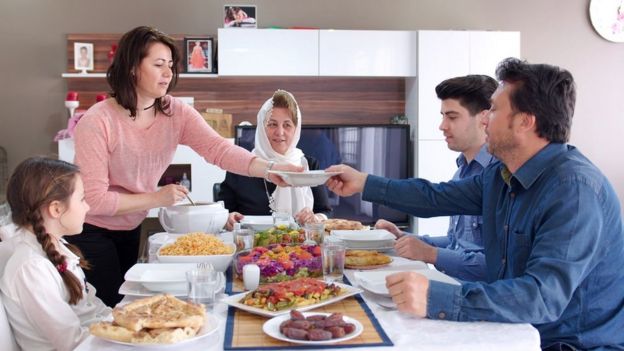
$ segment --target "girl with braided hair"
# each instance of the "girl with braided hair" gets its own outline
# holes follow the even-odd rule
[[[17,342],[23,350],[72,350],[88,336],[88,325],[109,315],[111,310],[95,296],[95,289],[86,282],[82,268],[88,268],[88,264],[83,258],[79,250],[65,242],[62,237],[81,233],[86,213],[90,209],[85,200],[83,181],[76,166],[63,161],[46,158],[34,157],[26,160],[17,166],[9,181],[7,189],[7,199],[11,208],[12,220],[18,229],[8,244],[15,248],[7,262],[0,280],[0,289],[9,320]]]

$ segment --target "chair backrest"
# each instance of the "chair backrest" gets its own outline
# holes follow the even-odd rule
[[[16,342],[9,322],[5,310],[4,305],[2,302],[2,294],[0,294],[0,350],[7,351],[19,351],[20,349]]]
[[[217,202],[221,200],[220,199],[219,195],[220,191],[221,183],[214,183],[213,186],[213,202]]]
[[[13,333],[8,320],[2,299],[2,295],[0,292],[0,350],[7,351],[19,351],[20,349],[17,344],[13,335]],[[4,273],[4,269],[7,262],[13,252],[14,247],[11,241],[0,242],[0,278]]]

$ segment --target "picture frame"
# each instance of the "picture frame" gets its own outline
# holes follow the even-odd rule
[[[92,43],[74,42],[74,68],[79,71],[85,73],[90,70],[94,70],[94,44]]]
[[[214,63],[214,41],[212,37],[205,36],[207,37],[184,37],[185,57],[185,68],[187,73],[213,73],[215,68]]]
[[[257,28],[257,7],[254,5],[224,5],[224,28]]]

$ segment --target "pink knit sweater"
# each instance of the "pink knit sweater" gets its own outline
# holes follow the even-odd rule
[[[178,144],[188,145],[208,162],[234,173],[248,175],[249,166],[254,156],[245,150],[232,144],[220,136],[207,124],[196,110],[175,98],[168,96],[165,99],[171,99],[172,117],[158,114],[154,123],[146,129],[142,129],[133,124],[127,112],[112,99],[108,99],[95,105],[88,110],[78,124],[75,131],[75,162],[80,168],[85,187],[86,199],[91,208],[86,219],[86,223],[114,230],[128,230],[137,227],[147,215],[147,210],[123,215],[114,215],[118,210],[120,193],[132,194],[152,192],[156,191],[158,181],[171,162]]]

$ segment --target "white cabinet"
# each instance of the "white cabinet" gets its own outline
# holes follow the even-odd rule
[[[318,76],[318,45],[319,39],[317,30],[254,29],[220,28],[218,32],[218,51],[219,75],[224,76]]]
[[[441,120],[440,111],[440,102],[435,93],[435,87],[442,81],[449,78],[471,74],[486,74],[494,77],[496,65],[506,57],[520,57],[520,32],[468,31],[418,31],[417,64],[417,78],[406,79],[406,113],[411,125],[417,130],[417,139],[414,143],[416,159],[414,173],[416,177],[424,178],[436,182],[450,180],[456,169],[455,160],[458,154],[447,149],[443,136],[438,127]],[[430,219],[414,218],[417,234],[445,235],[448,227],[448,217],[439,217]]]
[[[417,36],[415,31],[383,31],[353,30],[320,30],[319,43],[319,76],[343,76],[390,77],[394,76],[401,77],[416,76],[416,54]]]

